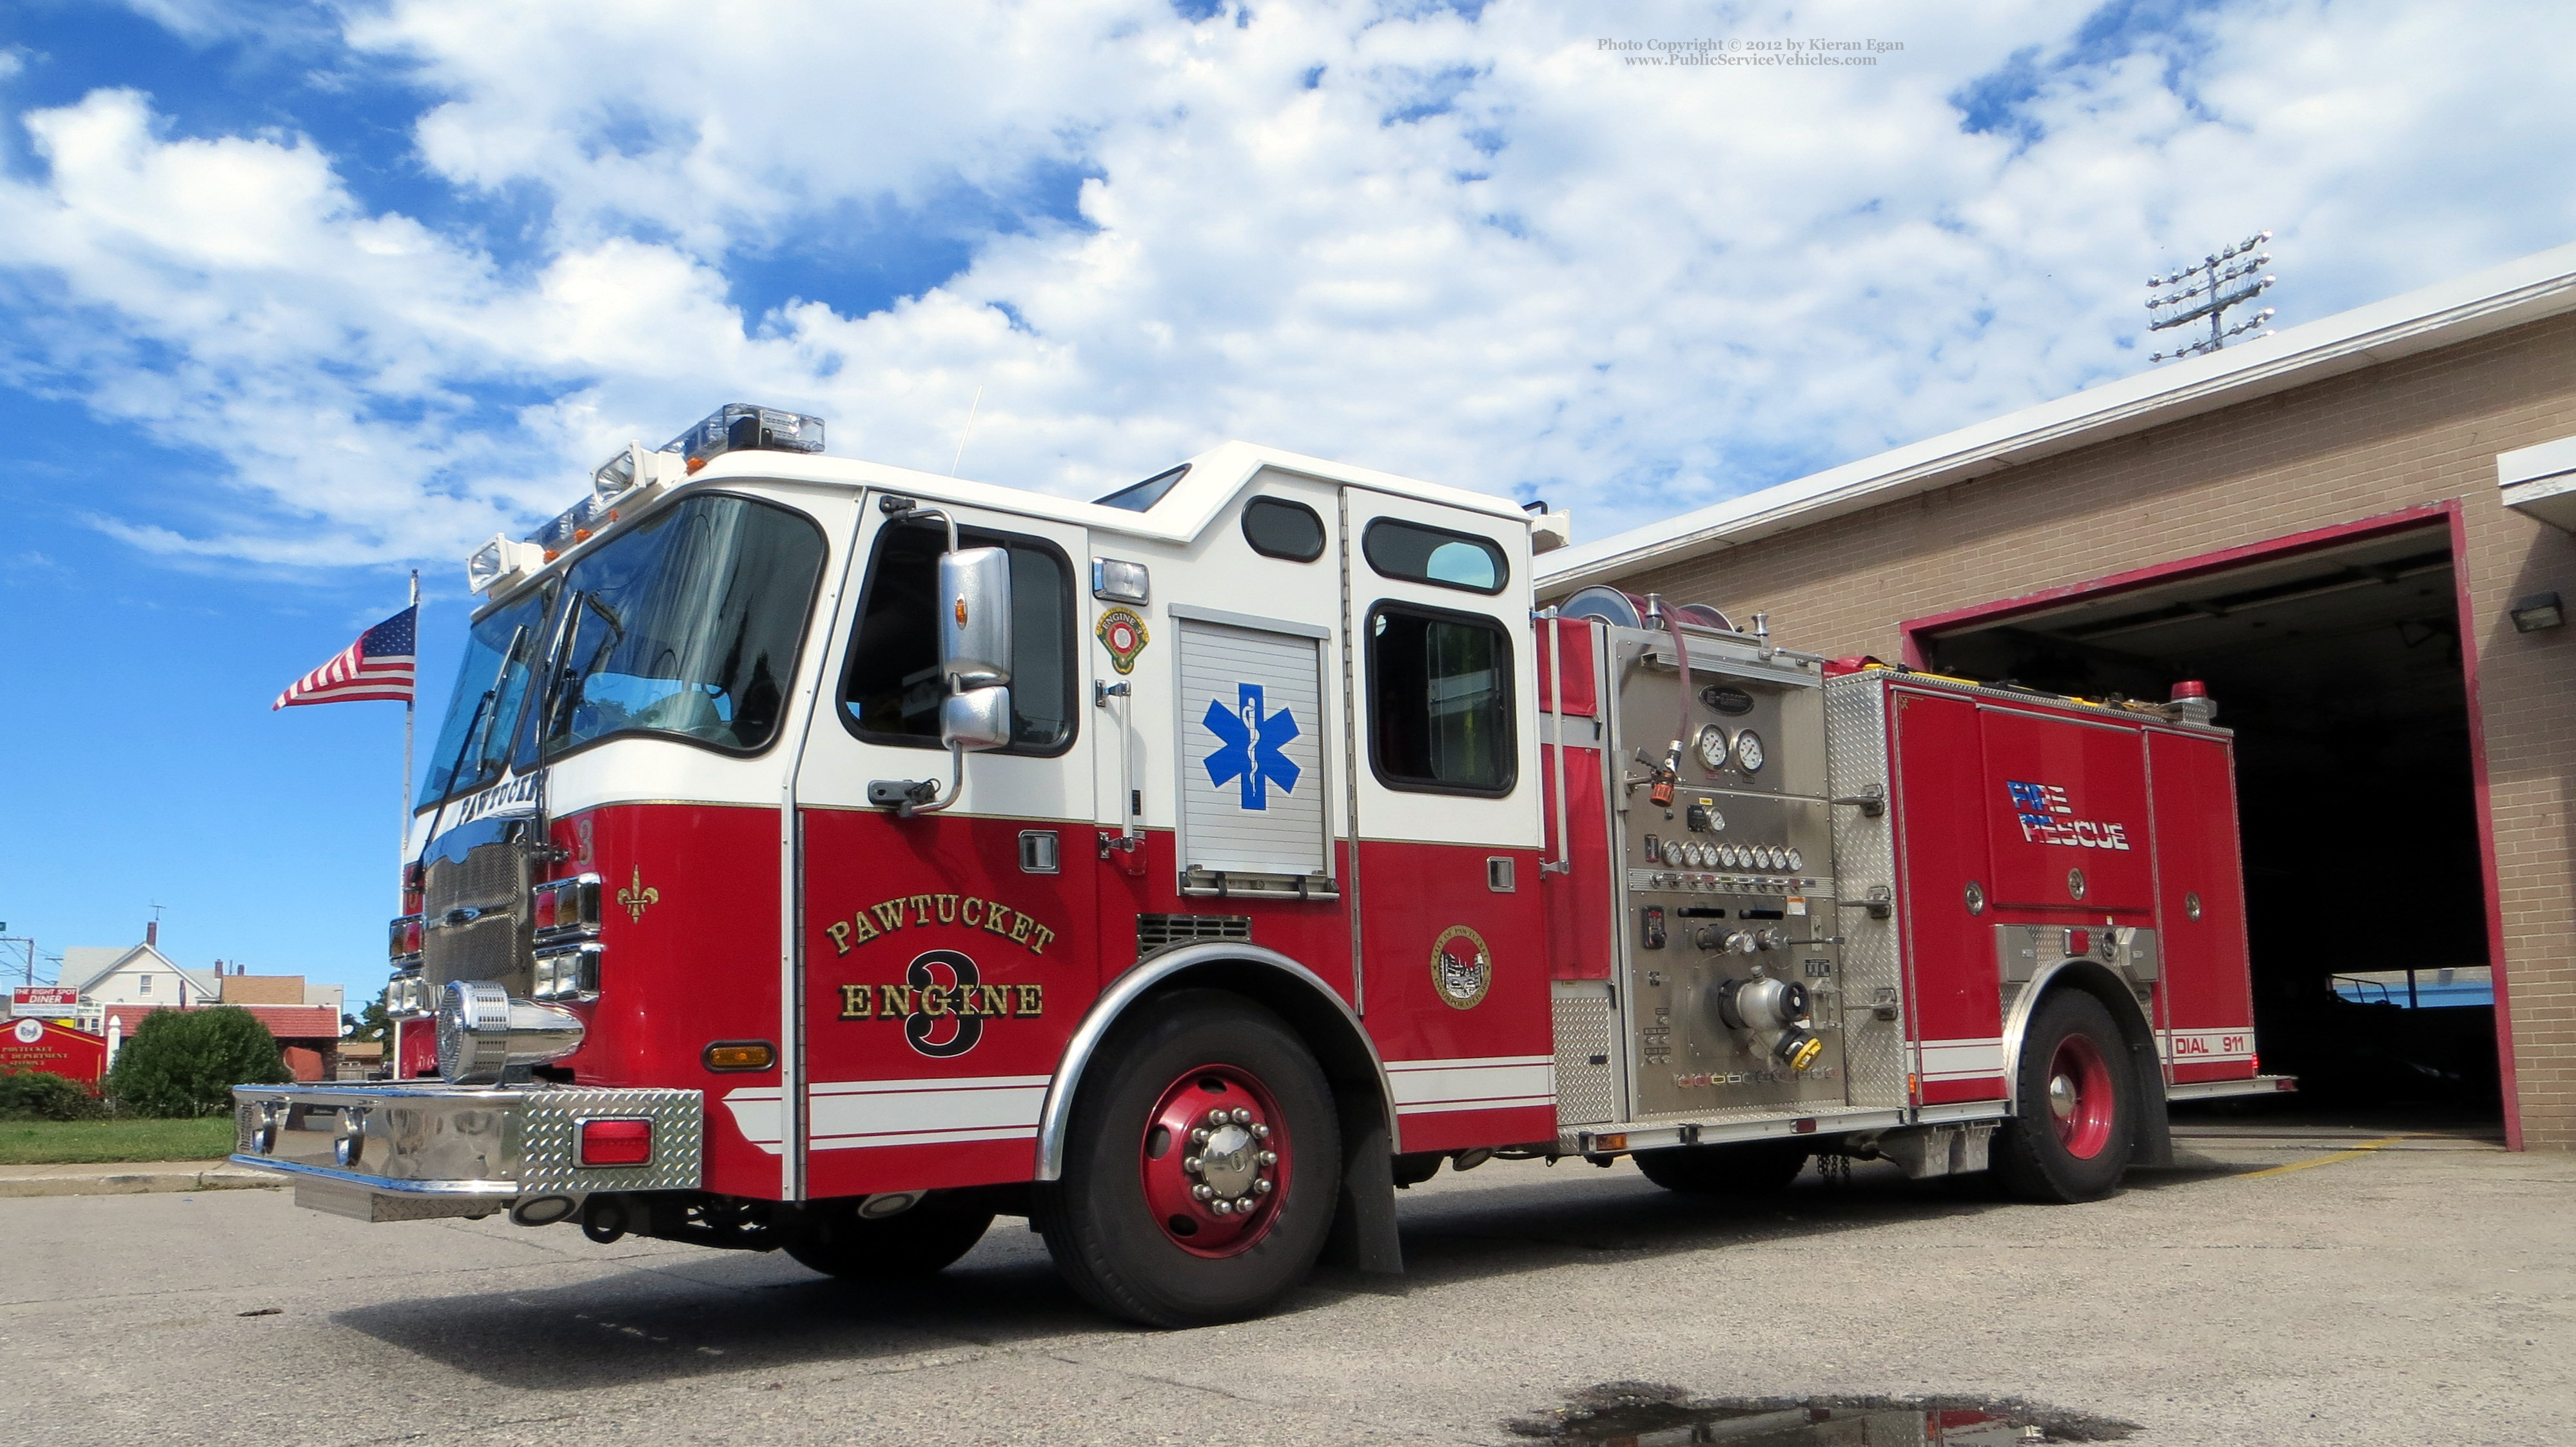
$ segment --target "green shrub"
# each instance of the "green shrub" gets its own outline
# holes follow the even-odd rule
[[[107,1080],[107,1089],[122,1112],[141,1116],[182,1117],[217,1115],[231,1110],[231,1087],[238,1084],[280,1083],[290,1080],[276,1040],[257,1018],[240,1008],[217,1007],[193,1010],[159,1010],[147,1015],[133,1036],[121,1046]]]
[[[94,1117],[104,1113],[100,1103],[88,1088],[76,1081],[49,1071],[0,1072],[0,1119],[69,1121]]]

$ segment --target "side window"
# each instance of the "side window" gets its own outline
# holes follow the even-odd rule
[[[1487,539],[1468,534],[1383,517],[1366,527],[1362,549],[1373,570],[1392,579],[1452,587],[1490,594],[1500,592],[1507,578],[1507,563],[1501,548]]]
[[[873,742],[937,748],[941,689],[935,626],[937,560],[945,546],[945,529],[925,524],[898,524],[881,529],[869,569],[842,689],[842,718],[857,736]],[[1051,756],[1069,748],[1074,732],[1075,616],[1071,568],[1060,551],[1035,539],[962,530],[963,546],[1004,546],[1009,552],[1013,595],[1012,744],[1002,752]]]
[[[1371,762],[1381,782],[1393,789],[1498,796],[1510,792],[1516,780],[1516,749],[1512,689],[1513,659],[1507,631],[1489,617],[1382,603],[1371,611],[1367,627]]]
[[[1258,554],[1300,562],[1312,562],[1322,555],[1326,542],[1326,532],[1319,515],[1311,508],[1297,502],[1267,497],[1257,497],[1247,502],[1242,515],[1242,529],[1248,545]]]

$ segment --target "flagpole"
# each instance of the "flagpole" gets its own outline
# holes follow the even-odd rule
[[[415,663],[415,681],[406,700],[403,761],[401,854],[408,859],[408,836],[414,813],[412,805],[414,729],[417,687],[417,667]],[[410,575],[409,601],[413,612],[414,639],[413,650],[416,658],[418,652],[419,620],[417,611],[420,600],[419,570],[413,569]]]

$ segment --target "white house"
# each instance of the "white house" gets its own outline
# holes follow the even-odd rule
[[[221,989],[213,972],[182,968],[157,949],[157,927],[149,930],[145,942],[126,947],[72,947],[65,949],[60,979],[76,987],[85,1005],[150,1005],[186,1008],[215,1002]]]

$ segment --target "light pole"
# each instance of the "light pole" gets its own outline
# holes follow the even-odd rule
[[[2272,260],[2270,254],[2250,255],[2273,237],[2265,230],[2204,259],[2202,263],[2149,279],[2146,306],[2153,314],[2150,331],[2161,331],[2208,319],[2210,335],[2169,352],[2151,353],[2151,363],[2200,355],[2220,349],[2230,339],[2265,326],[2275,311],[2267,306],[2247,320],[2229,327],[2222,313],[2267,291],[2278,279],[2269,273],[2247,282]]]

